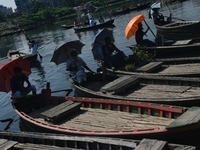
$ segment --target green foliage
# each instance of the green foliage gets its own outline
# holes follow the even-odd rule
[[[133,53],[135,54],[137,59],[140,61],[147,61],[154,58],[156,56],[156,52],[152,53],[154,54],[147,52],[149,51],[141,50],[137,47],[135,46],[133,49]]]
[[[135,67],[135,64],[126,64],[125,66],[125,70],[128,71],[133,71]]]

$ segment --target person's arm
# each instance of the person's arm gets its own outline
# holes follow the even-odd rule
[[[83,65],[83,67],[92,73],[96,73],[90,69],[86,64],[84,67]]]

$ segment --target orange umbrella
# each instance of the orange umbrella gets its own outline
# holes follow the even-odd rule
[[[138,23],[141,23],[144,19],[145,18],[143,14],[141,14],[134,17],[134,18],[130,20],[126,27],[125,32],[125,36],[128,40],[132,35],[133,37],[138,29]]]

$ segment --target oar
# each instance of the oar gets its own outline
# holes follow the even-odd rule
[[[20,26],[18,26],[19,28],[23,33],[28,41],[30,42],[30,40],[23,29],[20,28]],[[41,54],[37,51],[37,53],[39,56],[42,61],[42,57],[43,58]]]
[[[65,89],[61,90],[53,91],[50,93],[55,93],[64,91],[68,92],[66,94],[67,97],[73,90],[71,89]]]
[[[144,21],[146,25],[154,36],[156,39],[156,36],[151,29],[145,20]]]
[[[0,122],[8,122],[9,121],[8,125],[6,126],[4,130],[5,130],[9,129],[10,125],[13,121],[13,119],[11,118],[7,118],[9,119],[0,120]]]

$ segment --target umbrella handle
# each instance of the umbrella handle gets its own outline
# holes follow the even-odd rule
[[[151,29],[145,20],[144,21],[145,23],[150,30],[151,32],[154,36],[156,39],[156,36]]]

